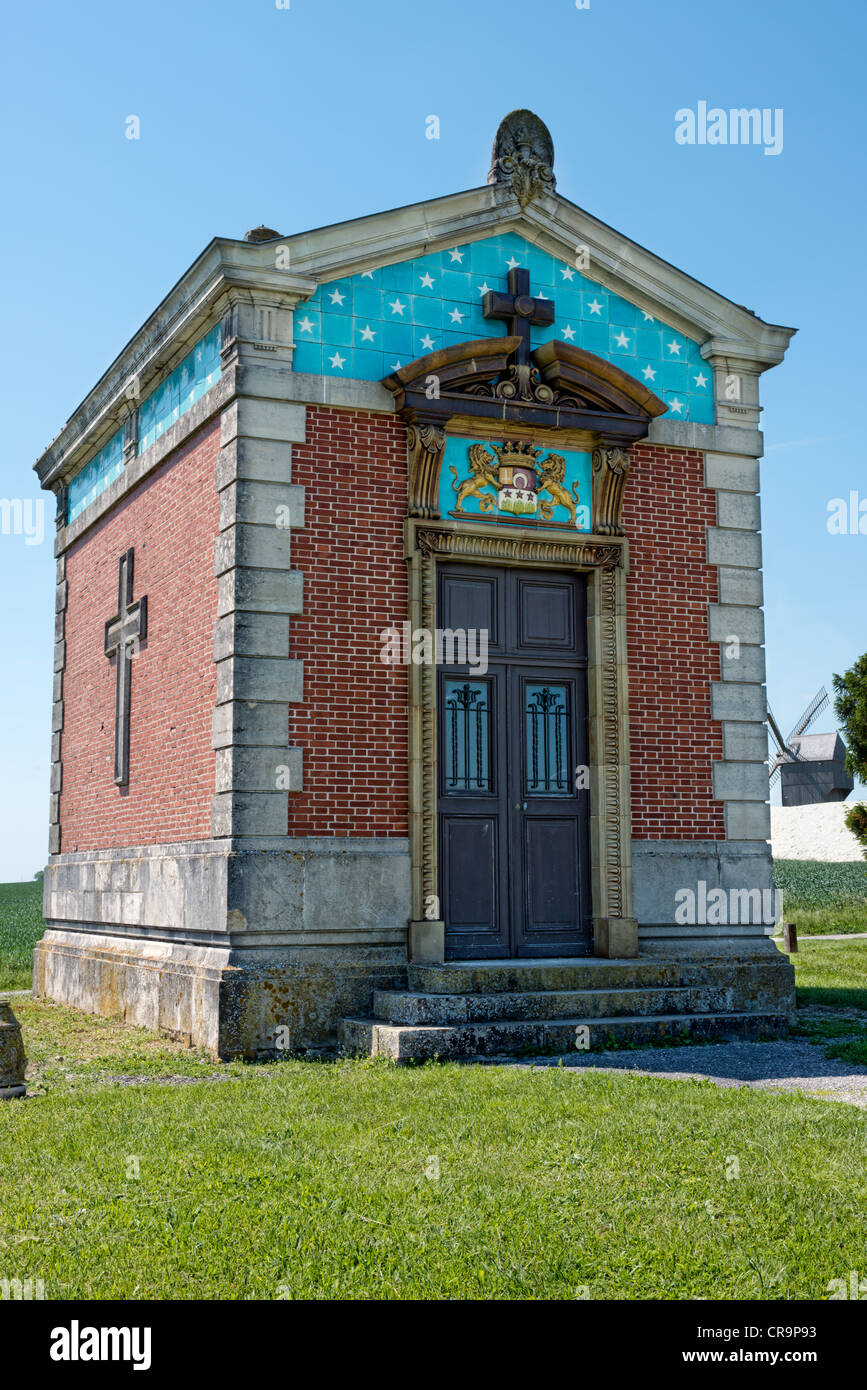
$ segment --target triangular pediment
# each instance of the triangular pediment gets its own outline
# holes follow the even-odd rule
[[[547,193],[523,210],[500,189],[491,187],[351,223],[296,238],[285,238],[294,272],[317,282],[315,292],[299,302],[295,317],[295,371],[380,381],[422,355],[483,337],[503,337],[505,325],[485,318],[481,309],[486,292],[505,290],[509,269],[518,265],[529,272],[531,293],[554,303],[554,323],[532,330],[533,348],[555,341],[581,348],[642,382],[664,402],[671,419],[714,422],[713,371],[707,356],[720,341],[730,353],[758,360],[760,370],[782,356],[790,331],[774,329],[596,221],[555,193]]]

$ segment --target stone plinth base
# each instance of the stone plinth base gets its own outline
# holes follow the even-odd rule
[[[46,869],[44,903],[47,932],[34,951],[34,994],[161,1032],[223,1059],[334,1047],[339,1017],[369,1007],[374,989],[396,986],[405,978],[409,883],[408,848],[403,840],[282,839],[256,842],[212,841],[54,856]]]
[[[54,927],[47,932],[34,951],[34,995],[157,1031],[220,1059],[249,1058],[333,1047],[339,1018],[349,1012],[366,1011],[375,989],[398,987],[405,979],[406,955],[404,947],[214,947],[172,943],[135,935],[119,937]]]

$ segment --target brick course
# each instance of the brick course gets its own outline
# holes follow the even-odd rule
[[[219,514],[214,472],[220,440],[217,420],[189,441],[67,551],[68,605],[66,619],[67,656],[64,679],[63,786],[60,803],[63,852],[205,838],[210,835],[210,803],[214,788],[215,759],[211,744],[211,718],[217,680],[212,648],[217,599],[213,557]],[[134,598],[148,595],[148,636],[132,663],[130,777],[128,789],[113,783],[116,658],[108,659],[103,652],[104,624],[117,610],[118,559],[127,548],[134,547]]]
[[[209,837],[215,766],[209,731],[216,687],[212,645],[217,597],[212,558],[219,512],[214,480],[220,430],[215,422],[190,441],[70,549],[61,812],[63,852]],[[306,525],[292,534],[291,565],[304,574],[304,614],[291,619],[290,656],[304,660],[304,703],[289,708],[290,742],[304,749],[304,791],[290,794],[288,833],[297,836],[403,836],[408,833],[407,670],[379,661],[381,629],[405,621],[408,584],[401,537],[406,504],[406,427],[392,415],[310,406],[307,412],[307,443],[293,446],[293,481],[306,487]],[[710,682],[720,678],[719,648],[707,640],[707,603],[717,601],[717,575],[705,558],[705,527],[715,523],[715,494],[704,487],[702,452],[637,444],[627,488],[624,518],[630,545],[627,634],[629,663],[633,834],[640,839],[723,839],[723,807],[712,796],[710,760],[722,757],[721,726],[710,719]],[[135,597],[149,595],[149,636],[133,668],[130,787],[119,790],[112,781],[115,667],[102,652],[103,623],[116,611],[118,557],[131,544],[135,549]]]
[[[710,716],[710,683],[721,678],[719,648],[708,641],[707,604],[718,602],[717,570],[706,562],[706,526],[716,524],[715,493],[704,486],[702,452],[641,444],[634,446],[624,506],[624,527],[629,538],[630,568],[627,584],[627,617],[633,835],[639,839],[725,839],[723,805],[712,797],[711,761],[722,757],[722,729]]]
[[[289,833],[295,836],[405,836],[408,832],[408,688],[406,667],[382,664],[380,632],[407,617],[407,574],[402,537],[407,495],[406,433],[403,422],[389,415],[308,406],[305,446],[293,445],[293,482],[306,486],[306,526],[292,534],[292,565],[304,574],[304,614],[290,621],[290,655],[304,660],[304,704],[290,707],[291,744],[304,748],[304,791],[290,796]]]

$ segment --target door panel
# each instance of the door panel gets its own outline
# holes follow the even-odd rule
[[[536,942],[556,944],[564,934],[569,938],[581,922],[575,918],[580,892],[580,861],[577,820],[574,816],[558,820],[550,817],[529,814],[524,817],[524,945]]]
[[[500,902],[499,881],[500,851],[499,840],[500,820],[498,816],[458,816],[442,815],[441,822],[443,880],[450,885],[445,906],[449,923],[449,930],[455,944],[471,951],[485,944],[496,946],[504,944],[500,941]]]
[[[590,950],[589,792],[575,790],[575,768],[588,762],[586,686],[586,592],[583,577],[472,566],[440,566],[437,626],[450,629],[488,628],[489,667],[483,676],[472,667],[442,666],[438,679],[439,853],[441,911],[446,923],[446,954],[448,959],[585,954]]]

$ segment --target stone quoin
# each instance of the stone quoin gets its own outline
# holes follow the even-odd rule
[[[766,746],[759,478],[759,375],[782,360],[794,330],[764,322],[583,211],[556,190],[552,137],[536,115],[515,110],[500,123],[486,185],[323,229],[283,235],[267,227],[210,242],[95,386],[35,466],[57,501],[57,578],[49,858],[44,880],[46,932],[35,953],[36,994],[163,1031],[225,1058],[344,1046],[400,1058],[569,1047],[579,1027],[595,1046],[611,1037],[750,1036],[784,1031],[793,1005],[793,972],[761,921],[678,921],[678,893],[772,891]],[[405,660],[401,640],[430,633],[434,660]],[[396,634],[401,660],[383,660],[383,634]],[[471,653],[436,633],[476,634]]]

